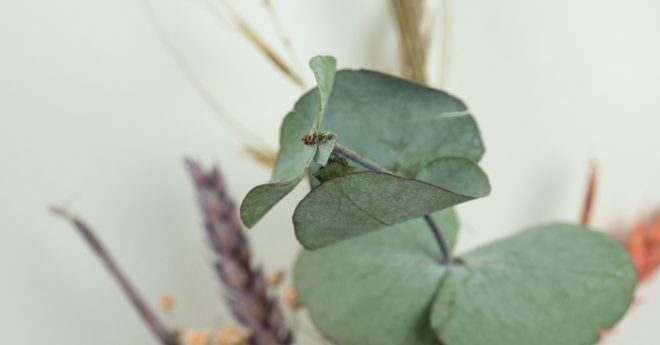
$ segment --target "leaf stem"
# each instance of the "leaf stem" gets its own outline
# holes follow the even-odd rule
[[[345,158],[355,162],[371,171],[396,175],[377,163],[350,149],[340,144],[336,143],[334,147],[333,152]],[[441,261],[442,264],[446,264],[450,262],[450,253],[445,240],[439,227],[431,215],[429,214],[424,216],[432,231],[440,248],[442,256]]]
[[[351,160],[372,171],[391,174],[396,175],[377,163],[350,149],[340,144],[336,143],[334,147],[333,152],[347,159]]]
[[[437,241],[441,251],[442,256],[441,261],[442,264],[448,264],[450,261],[450,253],[445,240],[441,232],[439,227],[432,216],[429,214],[424,216],[424,217],[431,229]]]

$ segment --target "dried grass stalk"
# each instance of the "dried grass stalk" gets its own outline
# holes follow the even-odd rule
[[[129,298],[140,315],[153,333],[160,341],[164,345],[179,345],[175,338],[155,315],[133,287],[95,235],[92,229],[81,219],[70,214],[63,208],[53,206],[49,209],[55,214],[69,221],[80,233],[101,260],[113,277],[118,283],[127,297]]]
[[[391,0],[397,22],[399,29],[401,44],[401,57],[402,77],[421,84],[426,84],[425,70],[426,56],[426,42],[421,27],[424,10],[424,0]]]

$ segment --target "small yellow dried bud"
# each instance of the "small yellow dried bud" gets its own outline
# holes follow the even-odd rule
[[[289,285],[283,290],[282,294],[282,298],[290,308],[295,309],[299,308],[299,303],[296,291],[293,285]]]
[[[271,275],[267,278],[267,285],[270,287],[274,287],[278,286],[281,282],[284,276],[284,273],[281,271],[279,271]]]
[[[222,328],[216,335],[214,339],[214,345],[248,345],[248,337],[246,333],[238,327],[230,325]]]
[[[196,330],[186,330],[183,341],[185,345],[207,345],[210,333],[209,330],[198,331]]]
[[[161,295],[160,302],[160,306],[162,310],[167,311],[171,310],[173,308],[174,304],[174,297],[170,294],[165,294]]]

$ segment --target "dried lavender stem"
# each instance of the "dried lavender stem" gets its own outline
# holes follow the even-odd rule
[[[289,345],[293,343],[293,334],[286,326],[277,302],[268,296],[266,281],[261,270],[250,266],[250,249],[235,205],[227,194],[224,180],[216,168],[209,172],[204,172],[199,164],[191,160],[186,160],[188,168],[197,188],[199,204],[204,214],[205,227],[207,235],[217,259],[215,266],[221,281],[227,293],[227,300],[236,319],[249,328],[251,332],[250,345]]]
[[[396,175],[377,163],[350,149],[337,143],[334,148],[333,152],[345,158],[353,161],[370,170],[375,172],[386,173]],[[441,262],[442,264],[446,264],[450,262],[450,253],[445,240],[437,224],[431,215],[429,214],[424,216],[425,219],[429,225],[439,246],[442,255]]]
[[[51,206],[51,211],[55,214],[69,221],[80,233],[101,260],[113,277],[118,282],[126,296],[130,299],[134,306],[147,324],[153,333],[160,341],[164,345],[179,345],[173,336],[151,311],[148,306],[133,287],[106,250],[94,234],[91,228],[79,218],[72,215],[62,208]]]

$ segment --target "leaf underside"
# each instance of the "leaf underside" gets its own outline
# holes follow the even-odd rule
[[[468,159],[460,157],[444,157],[434,161],[425,168],[421,174],[428,182],[424,182],[383,173],[367,172],[358,172],[330,179],[313,190],[301,201],[294,213],[293,220],[297,239],[307,249],[313,250],[428,214],[470,200],[488,195],[491,189],[486,176],[476,163]],[[453,190],[442,189],[446,185]]]
[[[432,310],[431,323],[437,334],[447,345],[552,345],[556,344],[589,345],[596,343],[600,329],[608,329],[622,317],[632,301],[636,279],[634,266],[622,245],[613,237],[574,225],[552,224],[531,229],[506,239],[487,245],[462,256],[465,265],[452,267],[446,276]]]
[[[306,145],[302,143],[301,137],[318,132],[335,77],[336,60],[331,57],[317,56],[310,61],[310,65],[320,86],[303,95],[296,104],[293,111],[286,116],[281,127],[280,149],[270,182],[256,187],[249,192],[241,205],[241,217],[245,225],[249,228],[253,227],[270,209],[293,189],[302,180],[309,165],[317,155],[317,145]],[[337,136],[332,140],[324,143],[322,157],[317,157],[317,161],[323,165],[327,159],[323,160],[327,150],[331,151]]]
[[[444,267],[439,264],[440,253],[432,235],[423,219],[415,219],[358,238],[312,252],[303,250],[297,260],[294,271],[295,286],[301,303],[309,308],[314,322],[321,331],[338,344],[345,345],[399,345],[403,344],[432,345],[439,344],[428,323],[430,306],[445,271]],[[452,208],[434,213],[434,216],[450,246],[455,242],[458,224]]]

